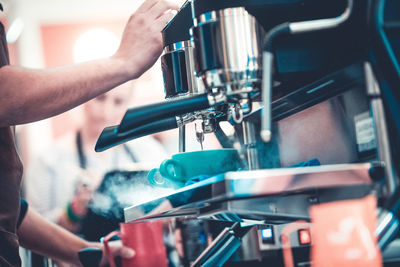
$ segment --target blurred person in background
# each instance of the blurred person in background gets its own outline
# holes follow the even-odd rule
[[[57,115],[100,95],[128,81],[139,77],[149,68],[153,65],[162,52],[162,40],[161,31],[174,14],[171,10],[175,10],[179,8],[177,4],[162,0],[146,0],[130,18],[125,28],[120,45],[116,53],[108,58],[68,66],[45,70],[36,70],[10,65],[4,28],[0,22],[0,170],[0,266],[21,266],[18,250],[19,241],[33,250],[46,244],[52,244],[51,239],[63,242],[63,232],[55,231],[42,219],[28,220],[33,216],[25,216],[17,233],[17,224],[20,217],[20,187],[23,170],[22,164],[15,146],[14,130],[13,126],[36,121]],[[39,238],[36,234],[38,229],[46,229],[48,234]],[[54,250],[62,247],[46,247],[48,254]]]
[[[156,167],[166,156],[162,145],[155,139],[150,136],[140,138],[115,147],[101,153],[95,153],[94,148],[97,140],[101,132],[105,127],[118,124],[131,102],[136,81],[130,81],[118,87],[114,90],[100,96],[88,102],[83,105],[83,123],[78,131],[64,136],[48,144],[38,155],[34,155],[31,162],[27,167],[24,187],[27,200],[31,206],[46,218],[57,223],[72,232],[77,232],[80,221],[86,213],[88,204],[94,192],[101,182],[105,174],[112,171],[129,171],[135,163],[141,163],[145,169],[149,166]]]

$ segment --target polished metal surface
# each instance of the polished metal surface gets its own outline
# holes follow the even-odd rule
[[[197,78],[194,74],[194,50],[192,42],[190,40],[186,40],[168,45],[164,49],[164,53],[163,57],[168,54],[178,53],[179,51],[184,53],[184,64],[183,69],[179,69],[174,66],[163,66],[163,70],[164,76],[181,77],[186,79],[185,83],[188,88],[183,88],[187,92],[182,94],[182,93],[172,96],[175,97],[184,95],[197,94],[205,92],[201,91],[201,87],[198,86],[199,82]],[[181,73],[173,73],[177,71]],[[171,96],[166,95],[170,98]]]
[[[216,122],[215,118],[203,118],[202,126],[204,133],[211,133],[215,132],[217,122]]]
[[[185,125],[181,125],[183,126],[179,126],[179,152],[181,153],[186,151],[186,132]]]
[[[217,93],[219,94],[209,94],[208,97],[207,95],[209,104],[211,107],[213,106],[225,103],[226,101],[227,103],[227,98],[225,94],[221,93]]]
[[[260,132],[261,137],[264,142],[270,142],[272,135],[271,123],[272,125],[272,113],[271,109],[273,80],[272,76],[273,60],[273,54],[270,52],[263,52],[263,61],[264,69],[263,67],[262,86],[262,100],[263,106],[261,122],[261,134]]]
[[[196,139],[198,143],[199,141],[201,148],[201,150],[203,150],[204,134],[203,127],[201,126],[198,127],[197,125],[199,124],[195,123],[195,127]]]
[[[372,69],[370,63],[366,62],[364,65],[366,83],[367,93],[371,97],[370,104],[373,117],[373,121],[375,126],[375,132],[377,143],[377,147],[378,157],[380,161],[385,163],[384,167],[385,171],[386,190],[385,195],[389,196],[395,193],[398,184],[394,167],[392,162],[391,150],[389,142],[389,138],[383,102],[380,96],[380,89]]]
[[[289,27],[292,34],[293,33],[303,33],[312,31],[328,29],[336,27],[340,25],[344,22],[347,21],[351,14],[353,7],[353,0],[347,0],[347,6],[343,13],[337,17],[333,18],[325,19],[313,20],[309,21],[297,22],[290,23]]]
[[[193,44],[191,40],[187,40],[185,41],[179,42],[169,45],[164,48],[164,53],[169,53],[174,52],[178,50],[183,50],[185,53],[186,73],[189,89],[188,87],[189,94],[199,94],[204,92],[204,91],[200,85],[199,87],[199,81],[195,75],[194,74],[194,68],[195,70],[194,61],[194,51]]]
[[[270,142],[272,133],[271,128],[271,105],[272,83],[273,82],[272,73],[273,55],[272,51],[264,51],[263,54],[263,78],[262,85],[263,103],[264,107],[262,119],[262,123],[260,135],[264,142]],[[353,7],[353,0],[347,0],[347,5],[343,13],[337,17],[324,19],[306,21],[289,23],[289,30],[291,34],[296,34],[335,28],[339,26],[348,20],[351,14]],[[269,33],[274,31],[281,25],[279,25],[271,29]]]
[[[366,88],[368,96],[375,97],[380,97],[381,95],[380,89],[375,76],[371,65],[369,62],[365,62],[364,65],[365,80],[366,84]]]
[[[236,94],[241,93],[251,92],[257,89],[253,83],[257,83],[260,82],[259,74],[258,70],[245,71],[224,69],[215,69],[206,71],[202,75],[202,80],[206,88],[210,89],[213,88],[219,88],[223,87],[228,95]]]
[[[225,228],[201,254],[191,265],[191,267],[207,267],[222,266],[232,255],[241,245],[241,238],[251,229],[250,227],[242,228],[239,223],[235,223],[230,227]]]
[[[254,122],[250,121],[244,121],[243,123],[242,121],[243,131],[244,145],[245,145],[247,152],[247,158],[249,169],[250,170],[255,170],[260,168],[259,161],[257,146],[256,129],[255,131],[256,126]]]
[[[400,223],[397,217],[391,212],[382,210],[378,216],[377,228],[376,229],[374,234],[378,239],[378,245],[382,251],[388,246],[393,239],[395,239],[399,231],[400,227]]]
[[[237,252],[239,256],[240,260],[247,261],[252,261],[256,260],[260,261],[262,259],[262,255],[261,250],[259,243],[259,236],[257,226],[253,226],[246,235],[243,236],[242,240],[241,240],[243,245],[239,248]]]
[[[213,12],[208,12],[200,15],[198,21],[198,22],[202,24],[212,22],[217,21],[217,16],[218,16],[216,11],[211,11]]]
[[[194,121],[195,120],[195,116],[191,113],[187,113],[187,114],[180,116],[176,116],[176,119],[178,127],[184,126],[185,125],[189,123]]]
[[[192,47],[191,43],[188,39],[187,41],[183,41],[175,43],[168,45],[164,48],[164,53],[168,53],[173,52],[179,50],[184,50],[190,47]]]
[[[221,87],[226,88],[228,94],[235,93],[243,89],[251,88],[252,84],[260,81],[261,60],[260,53],[262,29],[253,16],[249,15],[247,11],[243,8],[230,8],[206,13],[199,16],[198,21],[198,25],[194,27],[193,31],[194,35],[199,34],[194,40],[195,40],[197,74],[202,76],[206,89]],[[203,60],[212,58],[213,61],[212,66],[207,66],[208,62]],[[216,30],[208,31],[210,30],[201,31],[207,27],[211,27]]]
[[[269,222],[279,223],[303,219],[308,219],[308,209],[311,205],[321,202],[349,198],[361,197],[370,192],[372,182],[369,176],[369,170],[372,165],[368,163],[361,164],[349,164],[329,165],[314,167],[270,169],[251,171],[231,172],[210,178],[189,186],[184,187],[171,193],[128,208],[124,210],[126,222],[174,217],[208,219],[227,221],[250,222],[255,221],[264,223]],[[158,210],[143,217],[142,209],[148,204],[166,202],[172,203],[173,207],[165,204],[169,208]]]
[[[188,91],[189,89],[189,94],[200,94],[205,92],[204,88],[201,84],[201,80],[195,75],[195,68],[194,49],[192,41],[188,41],[190,42],[190,46],[186,49],[185,57],[186,65],[186,73],[188,81],[189,86]]]

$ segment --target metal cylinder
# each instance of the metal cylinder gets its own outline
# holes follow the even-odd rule
[[[195,68],[198,76],[201,76],[206,89],[219,88],[224,87],[228,94],[237,92],[243,90],[253,90],[254,84],[260,82],[261,78],[260,72],[261,68],[261,42],[263,30],[254,17],[249,14],[243,7],[213,11],[202,14],[196,18],[196,23],[193,29],[192,36],[195,48]]]
[[[190,40],[179,42],[166,46],[164,49],[164,54],[161,58],[161,61],[163,76],[166,98],[174,97],[182,95],[186,95],[192,93],[197,93],[197,82],[194,73],[193,47]]]

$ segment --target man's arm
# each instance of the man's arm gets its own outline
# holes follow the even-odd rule
[[[80,265],[78,257],[78,252],[82,249],[89,247],[97,247],[103,249],[102,243],[89,242],[82,239],[59,226],[44,219],[36,212],[29,207],[27,213],[20,226],[17,232],[21,246],[52,259],[60,260],[66,262],[77,265]],[[123,246],[119,245],[112,247],[112,252],[114,256],[121,256],[124,258],[131,258],[134,254],[133,250]],[[103,253],[103,258],[102,263],[105,264],[105,253]]]
[[[0,127],[26,123],[43,119],[59,114],[87,101],[127,81],[138,77],[155,63],[162,50],[162,44],[161,31],[173,15],[169,10],[176,10],[179,6],[166,0],[146,0],[130,18],[125,28],[119,49],[116,54],[109,58],[58,68],[43,70],[35,70],[12,66],[5,66],[0,69]]]

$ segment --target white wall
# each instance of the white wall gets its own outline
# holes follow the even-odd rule
[[[128,19],[130,16],[142,2],[141,0],[115,0],[111,1],[101,0],[10,0],[4,2],[5,9],[10,21],[18,17],[22,18],[24,22],[24,29],[18,42],[20,57],[20,64],[29,67],[43,67],[43,57],[41,49],[40,30],[40,25],[43,24],[76,22],[93,21],[93,18],[108,20],[124,18]]]
[[[15,18],[21,18],[24,23],[24,28],[17,42],[19,60],[18,64],[25,67],[34,68],[40,68],[44,67],[44,61],[40,28],[42,24],[83,22],[88,21],[93,21],[94,18],[104,20],[128,19],[131,14],[138,8],[143,1],[141,0],[114,0],[110,1],[102,0],[0,0],[3,5],[9,26]],[[25,135],[26,139],[24,143],[29,144],[29,148],[25,153],[27,158],[36,153],[51,139],[51,128],[48,120],[17,127],[18,130]]]

